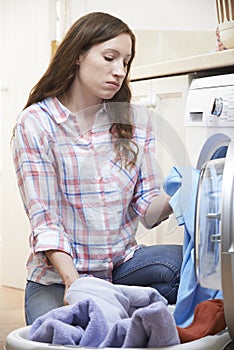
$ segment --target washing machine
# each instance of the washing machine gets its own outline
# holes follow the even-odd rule
[[[222,291],[223,295],[225,317],[229,334],[232,340],[226,349],[234,349],[234,329],[234,74],[220,75],[200,78],[192,80],[188,95],[185,113],[186,148],[192,166],[200,169],[200,176],[197,194],[195,229],[195,259],[197,279],[201,286]]]

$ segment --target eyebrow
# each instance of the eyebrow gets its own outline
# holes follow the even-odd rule
[[[121,53],[117,50],[112,48],[108,48],[103,50],[105,51],[103,52],[113,51],[118,54],[119,54]],[[127,54],[125,57],[127,58],[132,56],[132,54]]]

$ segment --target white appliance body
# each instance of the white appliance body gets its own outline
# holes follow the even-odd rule
[[[192,81],[188,96],[185,114],[186,138],[186,147],[192,166],[196,167],[201,170],[196,207],[195,240],[195,259],[198,282],[204,287],[222,290],[223,294],[225,315],[226,321],[231,338],[234,340],[234,224],[234,74],[216,76],[196,79]]]
[[[221,157],[231,140],[234,139],[234,74],[228,74],[224,75],[221,75],[195,79],[191,83],[187,99],[185,114],[185,146],[190,159],[191,165],[200,169],[204,163],[208,160]]]

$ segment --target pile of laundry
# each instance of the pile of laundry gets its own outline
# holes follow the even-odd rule
[[[173,315],[167,306],[167,301],[155,289],[148,287],[118,285],[93,277],[83,277],[75,281],[68,291],[67,296],[68,305],[53,310],[35,320],[30,329],[30,340],[52,344],[67,345],[74,345],[94,347],[120,347],[127,348],[162,347],[175,345],[202,337],[209,334],[215,334],[222,330],[226,327],[224,316],[222,300],[210,300],[202,303],[196,311],[193,323],[188,328],[181,328],[176,325]],[[205,321],[203,311],[206,315]]]
[[[121,285],[115,285],[104,280],[93,277],[84,277],[76,280],[69,289],[67,293],[67,300],[70,305],[53,310],[38,318],[32,325],[30,332],[30,339],[32,340],[54,344],[69,345],[75,345],[97,347],[147,347],[171,345],[179,344],[179,338],[174,319],[167,307],[167,301],[155,289],[148,287],[127,286]]]

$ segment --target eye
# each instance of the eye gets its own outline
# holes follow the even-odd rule
[[[113,57],[105,56],[104,55],[104,59],[109,62],[113,61]]]

